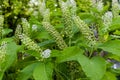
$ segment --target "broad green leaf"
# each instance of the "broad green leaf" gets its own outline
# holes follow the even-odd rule
[[[17,51],[19,47],[19,46],[15,44],[17,43],[12,42],[10,43],[8,43],[7,50],[7,62],[5,67],[7,68],[11,66],[13,62],[17,59]]]
[[[13,31],[12,29],[4,29],[3,32],[3,36],[5,36],[9,34],[9,33]]]
[[[4,71],[10,67],[11,65],[12,67],[12,65],[15,61],[17,58],[17,52],[18,46],[13,42],[9,42],[7,45],[6,54],[5,58],[5,62],[0,65],[1,69],[3,72],[4,74]],[[3,74],[0,73],[0,78],[2,79]]]
[[[59,57],[61,54],[62,53],[58,50],[52,50],[51,56],[49,57]]]
[[[106,72],[103,78],[101,79],[104,80],[117,80],[116,75],[110,72]]]
[[[30,78],[32,76],[34,68],[37,66],[37,63],[34,63],[29,65],[19,72],[17,77],[16,80],[28,80],[28,78]]]
[[[4,38],[0,40],[0,45],[3,41],[6,42],[12,42],[14,40],[11,38]]]
[[[37,67],[35,69],[33,73],[33,76],[35,80],[52,80],[53,67],[52,63],[39,63]]]
[[[118,56],[120,56],[120,40],[110,40],[112,41],[108,41],[98,46],[98,48],[100,48],[104,50],[105,51],[109,52]]]
[[[2,79],[4,72],[1,72],[0,70],[0,80],[2,80]]]
[[[79,54],[83,54],[81,53],[85,52],[78,47],[74,46],[75,47],[70,47],[66,48],[62,51],[60,56],[57,57],[57,62],[63,62],[67,61],[76,60]]]
[[[85,56],[81,54],[80,54],[78,59],[77,57],[77,59],[81,66],[83,70],[87,76],[89,78],[91,79],[89,80],[101,80],[105,73],[106,69],[106,63],[104,59],[100,57],[94,57],[90,59]]]
[[[102,76],[103,77],[106,70],[106,65],[105,60],[100,57],[94,57],[90,59],[83,55],[83,53],[84,51],[75,46],[73,47],[69,47],[63,50],[63,51],[59,57],[57,58],[57,62],[62,62],[75,60],[79,62],[83,70],[87,76],[88,77],[92,80],[101,80]]]

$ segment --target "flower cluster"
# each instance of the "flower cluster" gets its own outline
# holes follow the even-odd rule
[[[73,26],[72,15],[71,13],[72,11],[70,11],[70,7],[72,6],[72,4],[70,5],[70,3],[73,3],[74,6],[76,6],[74,0],[69,0],[71,1],[68,0],[65,2],[61,0],[59,0],[61,7],[62,13],[64,14],[62,14],[65,28],[65,30],[64,30],[66,35],[71,38],[73,34],[72,30]],[[73,11],[73,14],[75,12],[77,11]],[[69,2],[69,3],[68,4],[68,2]]]
[[[41,55],[42,58],[49,58],[51,53],[51,50],[49,49],[47,49],[43,51]]]
[[[2,62],[3,63],[5,61],[6,51],[6,46],[7,46],[6,42],[2,42],[2,44],[0,46],[0,66]]]
[[[2,38],[2,34],[3,28],[4,16],[2,15],[0,15],[0,38]]]
[[[38,6],[39,4],[38,0],[30,0],[28,4],[30,7]]]
[[[19,42],[19,36],[22,32],[22,28],[21,25],[18,24],[15,31],[15,40],[18,44]]]
[[[112,0],[112,9],[113,17],[117,17],[119,14],[120,6],[118,2],[118,0]]]
[[[20,36],[19,34],[19,38],[20,38],[22,43],[27,47],[27,49],[36,51],[37,52],[41,53],[42,51],[42,49],[33,41],[27,36],[25,34],[21,34]]]
[[[42,23],[44,28],[50,33],[55,40],[59,48],[62,49],[66,48],[67,46],[63,39],[54,27],[48,22],[44,22]]]
[[[28,36],[30,35],[30,25],[26,18],[22,18],[22,23],[23,33]]]
[[[32,27],[32,31],[37,31],[37,27],[38,29],[37,25],[33,24]]]
[[[43,17],[43,21],[45,22],[47,22],[45,21],[50,22],[50,13],[49,9],[47,9],[45,5],[45,1],[43,0],[43,2],[40,2],[39,11]]]
[[[105,13],[102,18],[103,20],[103,22],[104,26],[105,26],[103,31],[106,32],[108,31],[110,24],[111,26],[113,15],[111,14],[113,13],[109,11]]]
[[[96,7],[99,12],[101,12],[103,9],[103,4],[102,0],[99,0],[97,3]]]
[[[91,2],[92,7],[96,8],[100,13],[103,9],[103,5],[104,7],[102,0],[90,0]]]
[[[88,43],[89,46],[94,46],[96,43],[96,41],[93,33],[84,21],[81,20],[78,16],[74,16],[73,18],[74,22],[76,25],[80,30],[85,37],[87,39],[88,39],[89,42]]]

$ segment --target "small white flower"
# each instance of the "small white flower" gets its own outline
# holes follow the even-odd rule
[[[76,6],[76,2],[74,0],[70,0],[71,5]]]
[[[33,7],[34,5],[37,6],[38,6],[39,3],[38,0],[30,0],[29,5],[29,6]]]
[[[0,24],[1,25],[2,25],[4,21],[4,16],[2,15],[0,15],[0,21],[1,19]]]
[[[32,30],[35,31],[37,30],[37,25],[33,24],[32,26]]]
[[[113,69],[117,69],[117,65],[115,63],[112,67]]]
[[[43,51],[41,55],[43,57],[41,58],[46,58],[50,57],[51,50],[49,49],[47,49]]]
[[[97,5],[97,7],[98,11],[102,11],[103,9],[103,2],[101,1],[99,1]]]
[[[56,11],[57,11],[57,9],[53,10]]]
[[[56,4],[53,6],[57,7],[59,5]]]
[[[17,16],[14,16],[14,19],[17,19]]]
[[[30,12],[34,11],[34,8],[30,8],[28,9]]]
[[[116,63],[111,67],[114,69],[119,69],[120,67],[120,63]]]
[[[27,22],[27,19],[25,18],[21,18],[22,22]]]
[[[37,17],[39,13],[37,12],[39,11],[34,10],[33,15],[33,16]]]

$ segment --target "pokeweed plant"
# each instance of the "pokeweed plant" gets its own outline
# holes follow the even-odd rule
[[[102,0],[95,2],[89,1],[89,10],[82,11],[78,9],[79,2],[74,0],[65,0],[67,1],[62,0],[54,1],[52,5],[50,2],[52,0],[30,0],[25,1],[21,0],[20,2],[16,1],[4,0],[0,2],[1,5],[0,10],[0,80],[117,80],[116,76],[120,76],[120,68],[119,64],[120,58],[120,42],[119,38],[120,38],[119,28],[120,24],[119,22],[120,18],[119,13],[120,9],[117,0],[112,0],[112,9],[109,5],[104,5]],[[7,13],[7,9],[10,9],[11,11]],[[16,4],[21,4],[17,7]],[[51,5],[54,6],[55,7],[51,7]],[[23,5],[26,3],[27,5]],[[50,5],[50,10],[49,8]]]

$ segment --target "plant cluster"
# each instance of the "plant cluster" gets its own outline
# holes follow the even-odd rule
[[[80,0],[40,0],[0,0],[0,80],[117,80],[117,78],[120,74],[120,34],[120,5],[117,0],[112,0],[112,2],[107,2],[104,4],[102,0],[99,0],[95,3],[94,0],[84,0],[86,1]],[[87,2],[87,4],[83,4]]]

